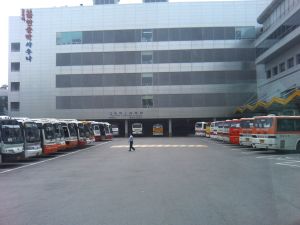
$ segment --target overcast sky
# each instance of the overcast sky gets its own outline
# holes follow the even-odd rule
[[[0,36],[1,39],[0,46],[1,51],[0,54],[1,61],[0,62],[1,73],[0,78],[0,85],[8,83],[7,79],[8,73],[8,45],[9,47],[8,38],[8,16],[19,16],[21,8],[36,8],[66,6],[64,5],[73,6],[79,6],[80,4],[87,5],[92,5],[93,0],[10,0],[5,2],[0,9],[0,25],[2,29],[3,36]],[[121,0],[120,3],[138,3],[143,0]],[[199,1],[206,1],[204,0],[169,0],[170,2]],[[219,1],[217,0],[205,0],[208,1]]]

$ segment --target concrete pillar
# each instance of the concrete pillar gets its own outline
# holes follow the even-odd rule
[[[170,118],[168,121],[168,125],[169,137],[172,137],[172,121]]]
[[[128,137],[128,120],[125,120],[125,137]]]

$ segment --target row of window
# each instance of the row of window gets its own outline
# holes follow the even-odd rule
[[[248,48],[239,48],[227,49],[204,49],[182,50],[170,50],[148,51],[137,51],[115,52],[90,52],[68,53],[56,53],[56,66],[70,66],[93,65],[115,65],[138,64],[145,64],[172,63],[181,63],[204,62],[222,62],[245,61],[254,61],[255,57],[255,50]]]
[[[11,110],[12,111],[20,111],[20,102],[10,102]]]
[[[283,0],[273,11],[269,16],[264,22],[263,24],[264,30],[266,30],[271,27],[271,25],[278,21],[278,20],[296,7],[300,2],[300,0]]]
[[[293,67],[294,67],[295,63],[295,57],[290,57],[286,62],[282,62],[278,65],[274,66],[273,68],[266,71],[266,78],[269,79],[273,76],[275,76],[285,71],[287,70],[285,69],[289,69]],[[296,57],[296,64],[300,64],[300,54],[297,54]]]
[[[172,108],[177,107],[214,107],[237,106],[242,104],[254,94],[252,93],[214,93],[210,94],[206,93],[207,94],[176,94],[154,95],[140,96],[142,95],[121,95],[107,96],[103,95],[99,96],[56,96],[56,109],[90,109],[113,108],[161,108],[168,107]]]
[[[94,31],[59,32],[56,33],[56,44],[59,45],[84,44],[111,43],[118,43],[141,42],[146,42],[175,41],[183,41],[206,40],[230,40],[251,39],[255,39],[256,34],[255,31],[255,27],[203,27],[201,28],[171,28],[149,29],[116,30]]]
[[[150,73],[104,74],[78,74],[56,75],[56,87],[59,88],[82,87],[107,87],[130,86],[149,86],[156,85],[154,86],[171,85],[192,85],[215,84],[222,84],[245,83],[253,83],[256,79],[256,75],[255,71],[196,71],[194,72],[172,72]]]
[[[118,0],[94,0],[94,4],[97,5],[110,4],[114,4],[120,1]]]
[[[157,2],[168,2],[168,0],[143,0],[144,3],[148,3]]]
[[[300,26],[300,19],[299,21],[300,12],[298,12],[291,17],[284,23],[279,27],[263,41],[257,46],[256,51],[256,57],[258,57],[273,46],[290,33]]]

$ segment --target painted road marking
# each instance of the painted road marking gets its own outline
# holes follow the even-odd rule
[[[275,165],[286,166],[294,168],[300,168],[300,160],[294,159],[290,157],[286,156],[260,156],[255,158],[260,159],[274,160],[278,162],[275,162]]]
[[[279,165],[292,167],[296,167],[300,168],[300,162],[298,161],[294,161],[296,162],[288,161],[290,162],[286,162],[276,163],[276,165]]]
[[[205,145],[163,145],[159,144],[161,145],[134,145],[134,147],[141,148],[206,148],[209,146]],[[127,148],[130,146],[128,145],[114,145],[109,148]]]
[[[82,151],[92,150],[94,148],[111,142],[106,142],[104,143],[98,144],[87,148],[78,150],[74,152],[72,152],[62,155],[52,158],[37,162],[29,164],[15,168],[6,170],[0,172],[0,174],[2,174],[10,172],[21,169],[32,166],[44,163],[60,158],[65,157],[69,155],[75,154]]]

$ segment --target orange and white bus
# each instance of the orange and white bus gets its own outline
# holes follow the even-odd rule
[[[241,118],[240,121],[240,145],[245,146],[252,146],[252,135],[254,123],[254,118]]]
[[[78,145],[77,132],[76,127],[76,123],[73,122],[69,120],[60,120],[62,127],[64,131],[65,140],[66,144],[66,149],[72,149],[77,147]]]
[[[153,124],[152,130],[153,136],[163,136],[163,125],[161,124]]]
[[[206,136],[206,132],[205,134],[207,123],[205,122],[196,122],[195,125],[195,136],[200,136],[204,137]]]
[[[111,124],[107,122],[102,122],[102,123],[104,127],[104,138],[101,139],[107,141],[109,140],[112,140],[113,137],[112,128]]]
[[[54,153],[58,151],[58,147],[57,145],[55,132],[55,128],[52,122],[46,119],[33,119],[33,121],[35,121],[37,125],[40,130],[42,141],[41,143],[43,152],[44,155],[48,155]]]
[[[58,151],[63,150],[67,149],[66,148],[66,144],[64,130],[61,123],[59,123],[61,122],[55,119],[54,119],[52,120],[51,120],[53,124],[55,129],[56,141],[58,149]]]
[[[259,116],[254,118],[254,127],[252,137],[252,143],[253,147],[257,148],[278,150],[285,151],[300,151],[300,116],[274,116]]]
[[[83,123],[86,137],[87,144],[90,144],[95,142],[95,139],[93,130],[92,125],[92,121],[80,121]]]
[[[229,140],[231,144],[236,144],[238,145],[240,141],[240,120],[238,119],[234,119],[229,122]]]

